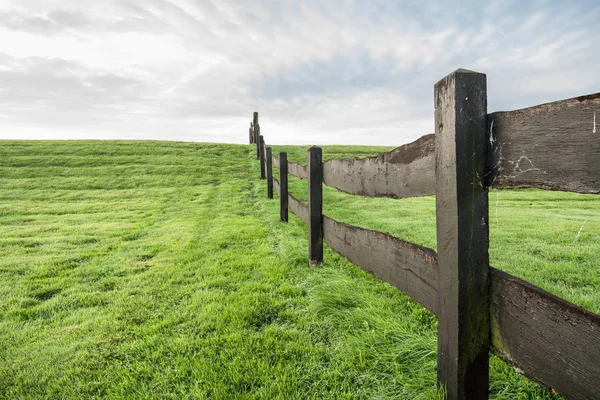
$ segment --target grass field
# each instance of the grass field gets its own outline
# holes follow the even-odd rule
[[[264,181],[258,181],[258,165],[251,146],[161,142],[2,142],[0,147],[0,398],[83,398],[100,397],[145,398],[377,398],[436,399],[436,318],[394,288],[368,275],[327,249],[323,269],[308,269],[306,226],[292,215],[289,224],[278,223],[278,202],[264,199]],[[600,248],[600,200],[593,196],[525,190],[490,193],[491,263],[593,311],[600,312],[599,282],[600,270],[594,258]],[[365,199],[325,190],[325,213],[342,221],[384,231],[435,248],[434,199]],[[553,398],[549,394],[492,357],[491,394],[494,399]],[[377,154],[382,148],[324,147],[324,157]],[[288,148],[292,160],[305,161],[305,148]],[[302,199],[306,182],[293,180],[291,191]]]

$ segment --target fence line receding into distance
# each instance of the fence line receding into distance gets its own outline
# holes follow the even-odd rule
[[[600,138],[590,124],[597,111],[600,116],[600,93],[546,104],[515,111],[487,113],[486,75],[465,70],[457,70],[437,83],[434,88],[436,132],[377,156],[360,159],[344,158],[321,162],[321,149],[316,147],[309,148],[308,165],[288,162],[286,152],[274,157],[264,141],[255,112],[248,139],[255,144],[261,167],[261,177],[269,176],[269,198],[274,190],[280,198],[281,220],[287,222],[287,208],[309,225],[309,262],[317,266],[323,263],[322,241],[354,264],[398,288],[438,317],[438,381],[449,399],[483,399],[488,397],[489,375],[489,352],[494,353],[539,384],[572,399],[595,398],[600,392],[600,317],[520,279],[489,266],[488,188],[528,187],[600,194]],[[436,195],[437,252],[383,233],[342,223],[322,214],[322,183],[349,194],[399,198]],[[308,205],[288,192],[287,173],[309,181]],[[279,167],[280,179],[273,178],[272,165]]]

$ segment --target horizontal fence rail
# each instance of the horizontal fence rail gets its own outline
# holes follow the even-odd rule
[[[528,187],[584,193],[600,193],[600,140],[596,139],[600,133],[600,93],[513,111],[488,113],[490,158],[487,181],[488,187],[500,188]],[[373,197],[393,197],[397,198],[435,195],[435,135],[431,134],[422,137],[414,142],[374,157],[360,158],[346,158],[331,160],[324,163],[324,184],[350,194]],[[289,173],[301,179],[308,178],[307,166],[289,161]]]
[[[289,208],[292,212],[295,215],[306,223],[310,222],[309,221],[309,210],[307,205],[301,201],[295,198],[292,194],[288,193],[288,200]]]
[[[310,265],[321,266],[323,242],[358,267],[393,285],[438,317],[438,377],[448,399],[488,398],[488,353],[493,353],[539,384],[569,398],[584,399],[597,397],[600,389],[600,317],[518,278],[489,266],[488,245],[488,188],[530,187],[585,193],[600,193],[600,136],[596,129],[596,112],[600,113],[600,93],[514,111],[487,113],[486,75],[458,69],[435,85],[436,135],[426,135],[415,141],[374,157],[337,159],[321,162],[321,148],[312,147],[309,151],[310,166],[288,161],[285,151],[276,158],[263,140],[256,112],[249,131],[250,144],[255,143],[261,166],[261,177],[268,176],[268,197],[275,191],[280,199],[280,221],[288,222],[287,209],[309,225]],[[322,214],[322,184],[354,195],[397,198],[436,195],[436,224],[439,255],[433,250],[384,233],[339,222]],[[305,204],[288,192],[287,174],[309,180],[309,203]],[[273,176],[272,166],[279,168],[280,181]]]
[[[437,315],[437,273],[435,251],[403,240],[381,232],[365,229],[339,222],[324,215],[324,240],[332,249],[362,269],[391,284],[422,305],[432,313]]]
[[[288,173],[295,176],[296,177],[302,179],[307,179],[308,177],[308,167],[307,165],[303,165],[295,162],[288,161]]]
[[[584,193],[600,193],[600,103],[600,93],[593,95],[585,96],[541,105],[514,111],[493,113],[488,116],[490,151],[491,185],[495,187],[534,187]]]
[[[551,388],[569,398],[590,399],[598,397],[600,385],[600,317],[522,280],[499,270],[491,268],[490,278],[490,307],[492,351],[506,361],[515,366],[517,370],[547,388]]]
[[[423,196],[435,194],[435,135],[431,134],[422,137],[414,142],[399,147],[389,152],[383,153],[377,156],[359,159],[355,158],[346,158],[331,160],[324,163],[324,184],[350,194],[374,197],[394,197],[398,198]]]
[[[273,177],[273,187],[278,196],[282,196],[281,195],[280,183],[279,180],[276,179],[278,178]]]

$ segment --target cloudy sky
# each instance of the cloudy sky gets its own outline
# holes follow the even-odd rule
[[[253,110],[259,111],[262,131],[268,143],[327,144],[339,143],[399,145],[433,131],[433,83],[460,67],[487,73],[489,111],[514,109],[600,91],[600,1],[431,1],[359,0],[337,1],[235,0],[0,0],[0,138],[47,139],[155,139],[245,143]]]

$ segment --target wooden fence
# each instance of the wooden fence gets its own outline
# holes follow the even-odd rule
[[[310,265],[319,266],[323,260],[323,241],[354,264],[394,286],[424,306],[438,318],[438,381],[449,399],[488,399],[490,352],[496,354],[520,372],[545,387],[573,399],[600,398],[600,317],[520,279],[489,266],[488,188],[531,187],[585,193],[600,193],[600,132],[596,133],[595,112],[600,110],[600,93],[509,112],[487,113],[486,75],[461,69],[440,80],[434,87],[435,115],[435,133],[375,157],[360,159],[336,159],[322,163],[320,147],[309,148],[307,166],[288,161],[285,151],[274,157],[261,136],[257,112],[250,127],[250,143],[256,143],[262,178],[268,177],[268,197],[273,198],[273,188],[280,198],[281,220],[287,222],[289,209],[308,224]],[[342,223],[322,214],[322,183],[344,192],[365,196],[407,197],[436,195],[437,252],[386,234]],[[308,180],[308,204],[301,202],[288,192],[287,173]],[[279,168],[280,180],[272,176],[272,165]]]

